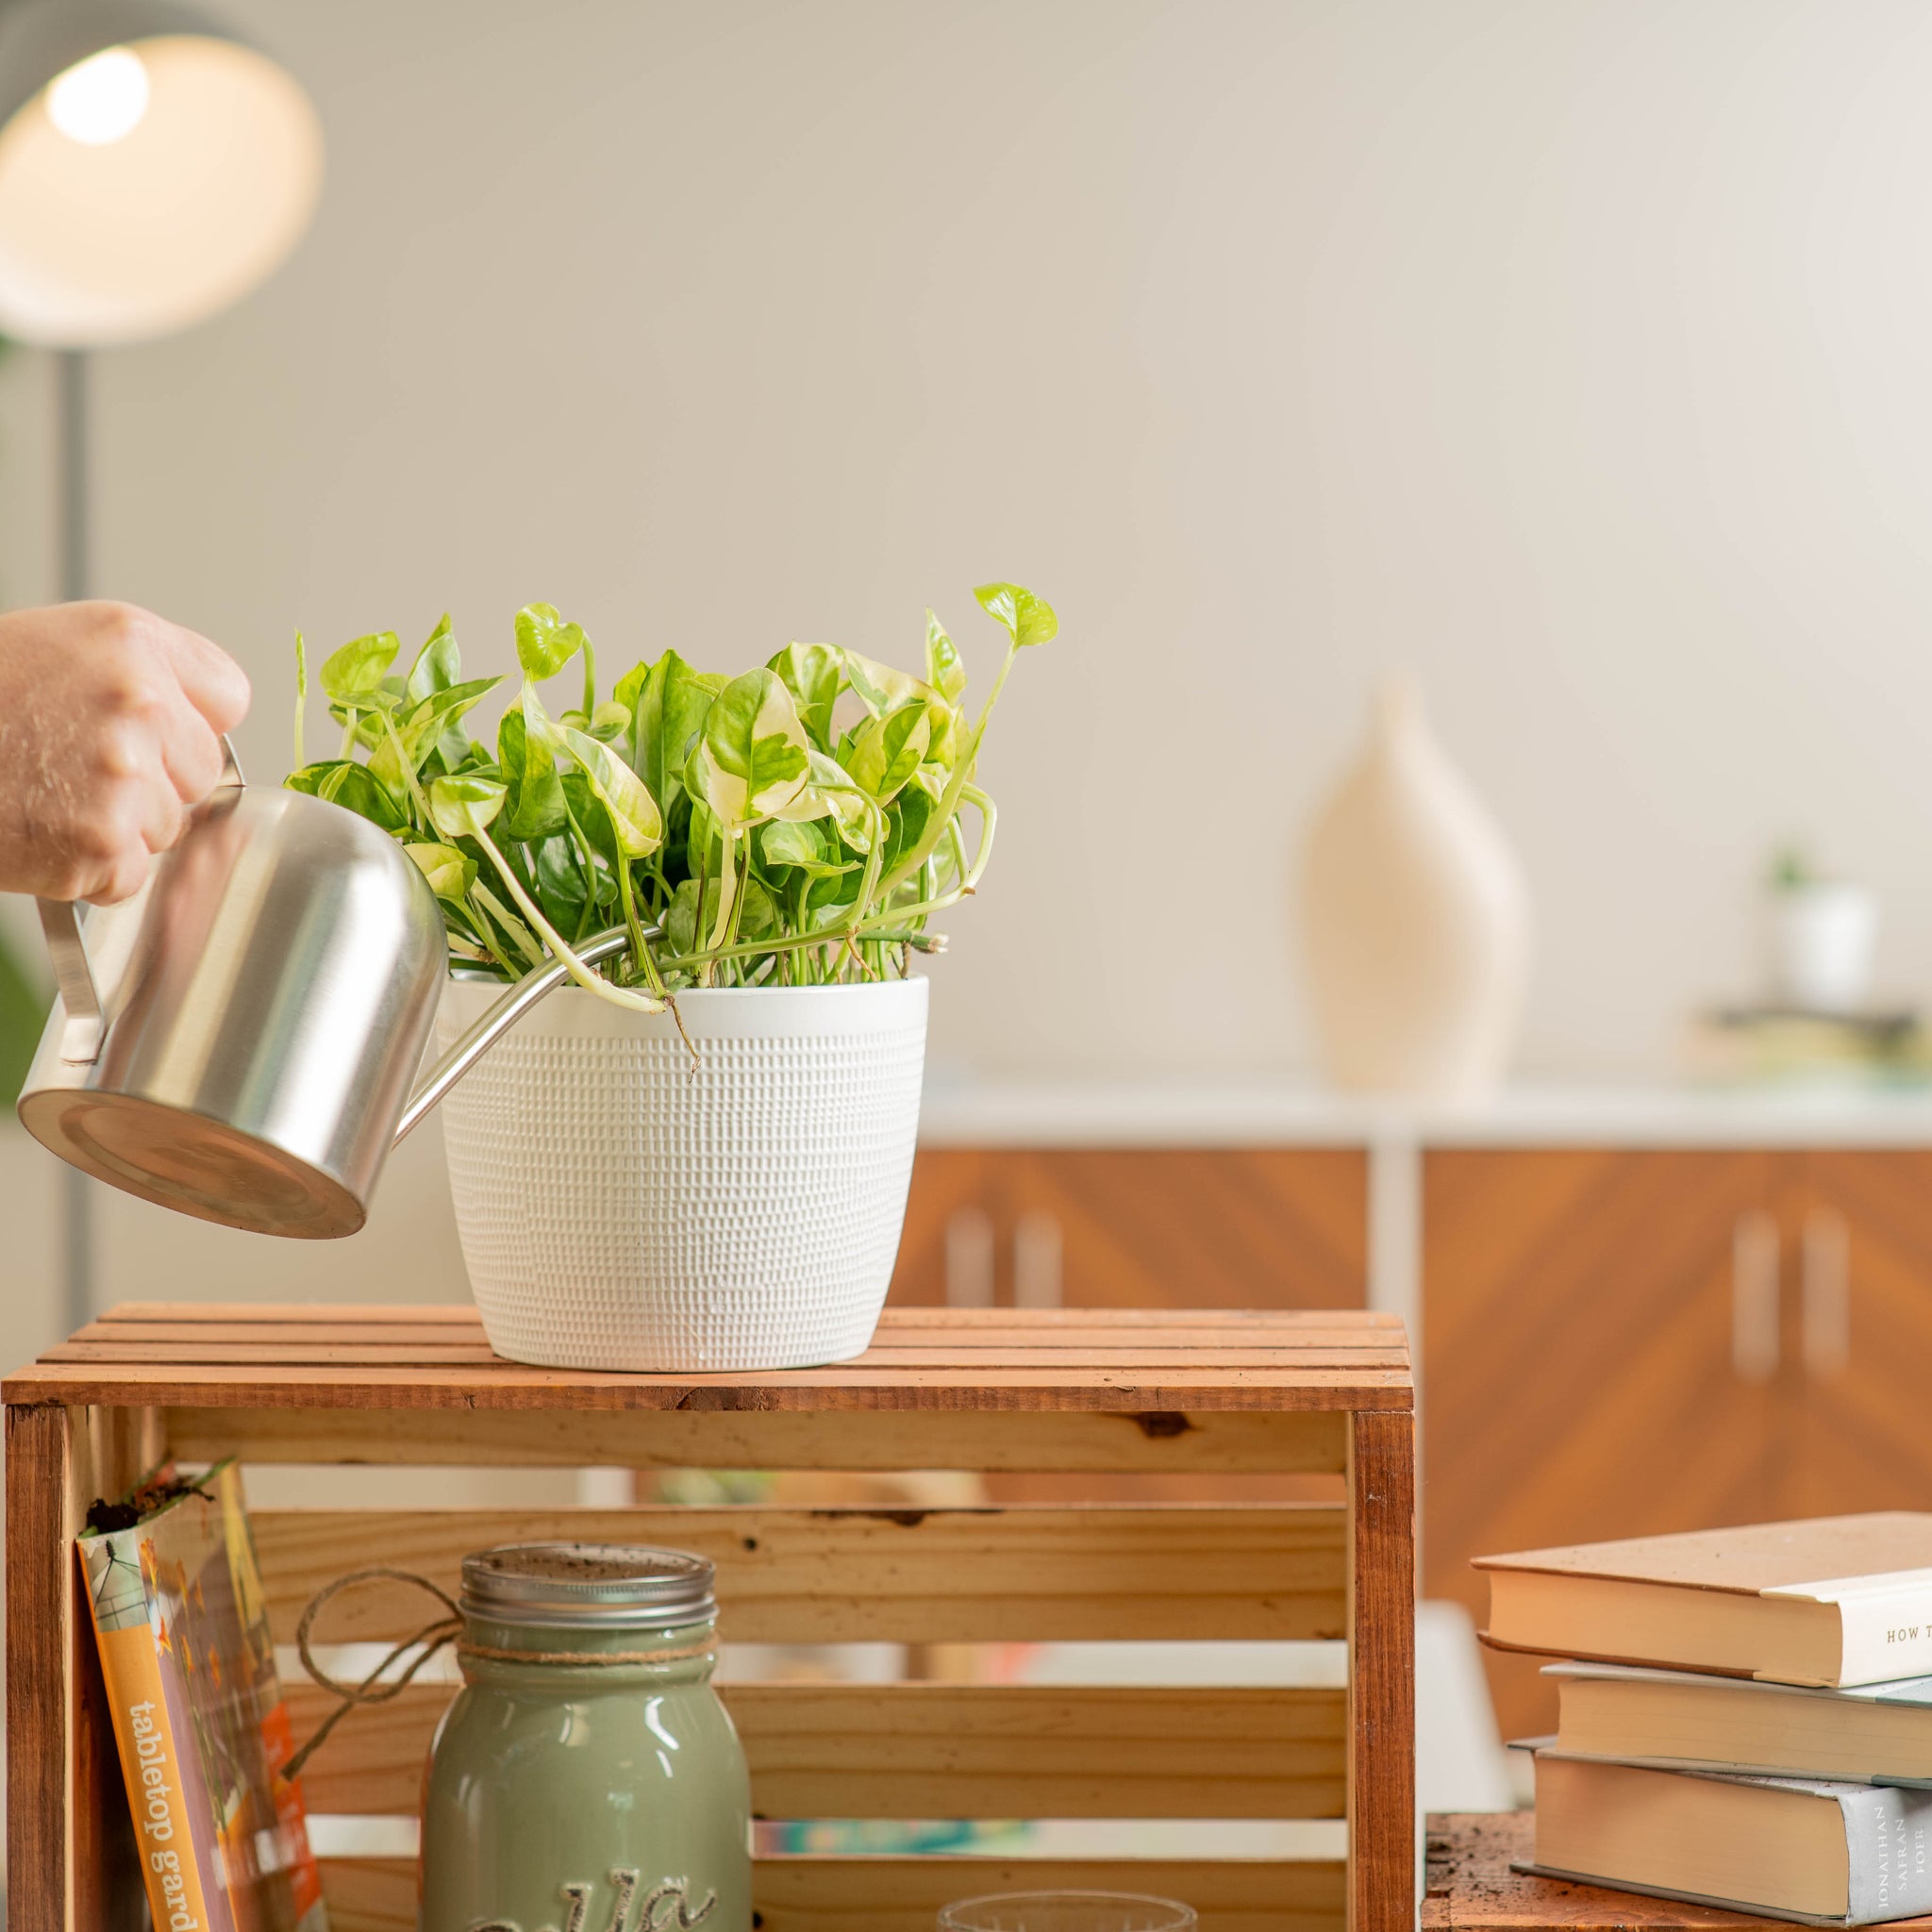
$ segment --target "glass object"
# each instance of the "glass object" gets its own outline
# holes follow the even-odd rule
[[[422,1845],[422,1932],[541,1932],[541,1928],[645,1924],[664,1932],[750,1932],[749,1782],[740,1741],[713,1689],[713,1567],[708,1559],[671,1549],[561,1543],[503,1546],[465,1557],[460,1607],[465,1624],[457,1650],[465,1683],[438,1730],[426,1776]]]
[[[1198,1923],[1194,1910],[1184,1903],[1161,1897],[1096,1890],[1061,1890],[983,1895],[945,1906],[937,1918],[940,1932],[1193,1932]]]

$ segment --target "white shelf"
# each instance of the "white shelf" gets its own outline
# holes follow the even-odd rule
[[[1617,1088],[1518,1087],[1477,1106],[1445,1107],[1369,1102],[1291,1083],[962,1080],[936,1075],[925,1086],[920,1141],[929,1147],[1097,1147],[1384,1146],[1932,1147],[1932,1090]]]

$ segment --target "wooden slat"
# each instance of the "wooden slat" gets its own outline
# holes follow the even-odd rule
[[[1098,1325],[1159,1330],[1203,1326],[1229,1326],[1270,1331],[1340,1330],[1399,1336],[1405,1331],[1401,1317],[1386,1311],[1347,1309],[1141,1307],[1026,1309],[893,1307],[883,1310],[878,1333],[887,1338],[902,1332],[932,1331],[1034,1333],[1058,1329],[1083,1331]],[[479,1312],[470,1304],[414,1305],[316,1303],[135,1303],[117,1304],[99,1318],[103,1323],[157,1322],[183,1325],[200,1323],[259,1322],[289,1325],[355,1324],[373,1325],[480,1326]]]
[[[753,1874],[758,1932],[930,1932],[938,1909],[949,1901],[986,1892],[1020,1890],[1135,1890],[1186,1900],[1198,1909],[1203,1932],[1341,1932],[1345,1875],[1341,1862],[1253,1860],[1043,1860],[939,1857],[792,1857],[758,1860]],[[332,1932],[416,1932],[414,1862],[398,1859],[328,1860],[322,1865]]]
[[[1111,1372],[1188,1370],[1351,1371],[1400,1371],[1407,1357],[1392,1348],[1306,1348],[1294,1346],[1191,1347],[1184,1352],[1111,1344],[1103,1353]],[[96,1341],[82,1339],[48,1349],[42,1361],[66,1365],[158,1364],[281,1367],[287,1364],[291,1349],[280,1341],[250,1340]],[[503,1361],[483,1343],[310,1342],[302,1345],[304,1362],[335,1367],[419,1366],[488,1371]],[[996,1352],[936,1347],[915,1351],[874,1350],[864,1359],[866,1364],[911,1373],[969,1369],[1007,1375],[1009,1372],[1065,1368],[1064,1358],[1079,1351],[1009,1347]]]
[[[928,1370],[854,1364],[842,1368],[671,1375],[545,1370],[501,1362],[483,1368],[256,1366],[38,1363],[8,1376],[1,1392],[8,1403],[138,1404],[163,1407],[259,1406],[267,1390],[280,1402],[309,1407],[616,1410],[701,1406],[772,1410],[950,1409],[986,1413],[1065,1409],[1103,1412],[1129,1409],[1407,1410],[1413,1407],[1413,1382],[1407,1369],[1223,1369],[1195,1367],[1178,1351],[1172,1366],[1119,1371],[1106,1366],[993,1370],[984,1365]]]
[[[1357,1415],[1352,1418],[1348,1478],[1349,1801],[1351,1830],[1348,1914],[1349,1932],[1410,1932],[1414,1911],[1415,1715],[1415,1444],[1410,1416]]]
[[[1345,1466],[1347,1417],[1338,1412],[1124,1410],[1117,1412],[1009,1412],[991,1417],[954,1410],[879,1410],[828,1413],[706,1409],[616,1411],[485,1411],[194,1407],[166,1410],[167,1440],[186,1461],[212,1461],[233,1453],[248,1462],[743,1469],[969,1469],[976,1471],[1188,1474],[1340,1473]]]
[[[133,1932],[145,1924],[139,1860],[73,1541],[90,1498],[104,1490],[119,1492],[152,1465],[160,1445],[155,1418],[149,1410],[29,1408],[7,1411],[8,1804],[9,1922],[17,1932],[59,1932],[64,1925]]]
[[[720,1687],[748,1756],[756,1814],[771,1818],[1314,1818],[1341,1816],[1344,1806],[1345,1692],[1339,1688],[1067,1688],[924,1684],[743,1684]],[[315,1812],[381,1815],[414,1811],[432,1733],[452,1694],[446,1687],[421,1687],[351,1715],[318,1751],[303,1774],[307,1804]],[[333,1703],[313,1686],[292,1685],[288,1692],[296,1738],[308,1737]]]
[[[182,1311],[132,1304],[6,1382],[9,1402],[129,1403],[170,1407],[260,1407],[601,1412],[639,1409],[1082,1411],[1143,1409],[1326,1411],[1412,1407],[1402,1329],[1387,1318],[1271,1311],[887,1310],[874,1352],[853,1363],[819,1369],[675,1375],[554,1371],[500,1361],[488,1352],[473,1310],[295,1308],[279,1317],[258,1306],[232,1309],[207,1304]]]
[[[278,1641],[291,1642],[304,1607],[327,1582],[369,1565],[416,1570],[454,1593],[463,1554],[497,1543],[558,1539],[668,1544],[699,1552],[717,1563],[722,1632],[737,1641],[954,1641],[1341,1638],[1345,1633],[1345,1512],[1324,1505],[1175,1506],[910,1511],[740,1508],[603,1511],[264,1511],[254,1518],[263,1581]],[[325,1622],[327,1641],[402,1638],[427,1622],[425,1596],[381,1583],[336,1599]]]

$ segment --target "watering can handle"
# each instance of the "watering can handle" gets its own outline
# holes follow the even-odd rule
[[[399,1121],[392,1144],[399,1144],[518,1019],[570,976],[567,965],[555,960],[541,971],[520,979],[450,1048],[412,1093]],[[603,933],[575,948],[578,959],[591,965],[625,949],[631,941],[627,928],[620,927]],[[645,938],[655,937],[660,929],[655,925],[644,928]]]
[[[76,903],[42,898],[36,902],[65,1016],[60,1057],[66,1064],[91,1064],[98,1059],[106,1030],[106,1016],[85,942]],[[245,780],[230,738],[221,735],[225,764],[214,791],[245,788]]]

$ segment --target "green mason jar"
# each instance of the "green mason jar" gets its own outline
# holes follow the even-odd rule
[[[469,1556],[463,1563],[459,1659],[465,1683],[438,1728],[426,1775],[421,1857],[422,1932],[750,1932],[749,1787],[744,1757],[729,1719],[712,1689],[713,1566],[703,1557],[663,1549],[568,1543],[506,1546]]]

